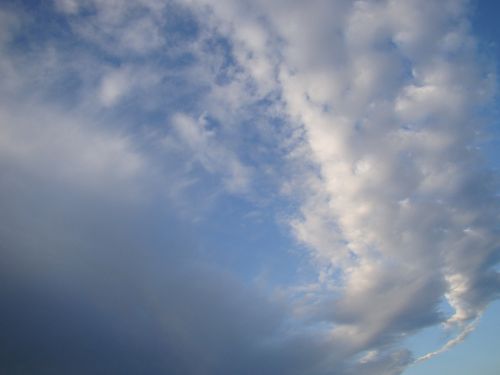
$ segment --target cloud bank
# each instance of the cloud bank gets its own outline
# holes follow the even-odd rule
[[[463,341],[479,322],[479,317],[500,292],[497,177],[483,161],[480,146],[486,128],[483,115],[494,92],[494,77],[482,57],[469,23],[470,4],[465,1],[204,1],[139,1],[59,0],[31,7],[25,2],[1,6],[0,111],[0,169],[2,293],[6,308],[0,314],[7,341],[2,346],[2,371],[10,373],[45,373],[302,374],[400,374],[413,362],[429,359]],[[438,326],[450,333],[450,340],[418,357],[406,347],[405,340],[425,328]],[[278,241],[294,239],[293,252],[277,254],[274,236],[264,250],[253,244],[255,232],[265,232],[270,223],[254,218],[270,216],[289,232]],[[292,273],[291,281],[272,283],[232,259],[246,259],[249,253],[265,269],[272,256],[280,267],[269,273]],[[218,239],[205,235],[213,226],[222,228]]]

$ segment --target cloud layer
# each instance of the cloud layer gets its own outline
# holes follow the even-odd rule
[[[6,302],[1,316],[9,341],[4,344],[2,370],[11,373],[98,373],[253,374],[401,374],[408,365],[435,356],[464,340],[500,289],[497,178],[482,159],[480,146],[485,127],[482,115],[494,91],[494,78],[483,61],[468,20],[470,3],[463,1],[228,1],[188,0],[182,2],[138,1],[59,0],[32,8],[22,2],[0,8],[1,76],[0,137],[2,271],[1,292]],[[265,232],[268,222],[257,220],[264,212],[281,223],[295,240],[293,253],[276,253],[275,245],[251,251],[264,270],[272,255],[283,268],[300,263],[298,269],[286,270],[295,277],[279,285],[268,282],[244,266],[225,267],[233,259],[246,259],[255,231]],[[405,347],[405,339],[425,328],[440,325],[452,335],[449,341],[418,358]],[[215,240],[203,233],[216,225],[226,234]],[[226,218],[226,205],[245,212],[235,220]],[[239,237],[226,254],[228,238]],[[252,219],[252,230],[240,229]]]

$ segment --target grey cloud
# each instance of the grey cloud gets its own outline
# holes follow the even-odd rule
[[[38,69],[26,59],[20,67],[13,64],[14,56],[7,53],[2,59],[4,74],[7,66],[14,67],[13,85],[2,88],[3,105],[0,109],[0,149],[2,178],[0,184],[1,217],[0,224],[2,266],[0,294],[4,303],[0,318],[6,340],[2,342],[0,371],[10,373],[146,373],[202,374],[209,373],[320,373],[315,363],[326,354],[325,340],[300,333],[290,335],[286,326],[287,314],[284,304],[269,301],[269,296],[247,285],[199,254],[195,228],[179,214],[177,196],[172,196],[169,191],[175,188],[176,168],[144,133],[138,132],[133,135],[109,120],[104,123],[101,108],[75,107],[67,110],[58,97],[51,97],[47,88],[60,76],[52,69],[38,88],[30,86],[30,77],[22,74],[25,68],[34,72]],[[207,134],[201,132],[202,153],[220,155],[221,150],[214,151]],[[151,151],[143,146],[149,140]]]
[[[13,373],[110,373],[162,372],[183,374],[264,372],[271,368],[287,369],[290,350],[305,349],[306,343],[289,343],[286,337],[266,350],[266,341],[276,339],[283,319],[282,307],[242,284],[233,276],[197,256],[196,243],[189,238],[190,229],[172,211],[173,205],[160,196],[161,189],[144,173],[116,180],[112,173],[116,166],[106,164],[106,158],[100,157],[100,164],[80,175],[57,176],[62,168],[81,169],[78,157],[97,140],[105,141],[107,137],[94,131],[89,141],[87,132],[75,142],[82,133],[73,134],[70,146],[61,155],[56,147],[45,147],[46,137],[35,137],[22,145],[35,147],[36,153],[24,155],[21,169],[19,158],[2,156],[2,168],[4,175],[0,188],[3,211],[0,223],[2,239],[2,282],[1,293],[5,306],[1,313],[2,328],[8,340],[2,344],[2,371]],[[134,185],[141,186],[141,192],[154,199],[154,204],[147,199],[132,200],[125,192]],[[36,119],[32,118],[11,125],[34,127]],[[86,180],[99,180],[98,188],[86,189]],[[120,150],[110,148],[113,157],[126,162]],[[43,158],[50,159],[50,165],[44,165]],[[3,130],[7,126],[3,116]]]
[[[480,314],[499,293],[499,277],[495,267],[499,259],[497,186],[474,148],[478,126],[475,109],[487,102],[490,84],[476,59],[475,41],[468,31],[466,7],[462,1],[341,1],[291,2],[189,1],[185,2],[61,1],[53,3],[69,26],[57,35],[64,41],[77,41],[78,48],[63,52],[63,43],[46,34],[36,46],[11,43],[23,21],[7,11],[11,26],[2,24],[1,94],[5,104],[0,107],[0,170],[2,281],[0,290],[6,302],[0,316],[9,339],[4,345],[3,371],[14,373],[95,373],[256,374],[400,374],[415,359],[400,344],[402,338],[439,323],[458,328],[458,335],[430,357],[462,341],[474,328]],[[196,163],[234,194],[246,193],[263,174],[239,158],[260,152],[251,136],[258,136],[284,151],[271,161],[294,171],[282,190],[298,194],[297,214],[288,221],[298,240],[307,246],[319,279],[313,286],[291,286],[288,298],[273,300],[274,295],[245,284],[198,251],[196,226],[181,213],[183,204],[198,211],[211,194],[188,191],[193,181],[207,176],[182,169]],[[438,308],[445,300],[455,312],[447,316]],[[279,119],[282,133],[266,126]],[[62,85],[76,75],[82,84]],[[206,47],[221,39],[219,50]],[[204,120],[215,119],[214,130]],[[251,151],[236,150],[241,144]]]

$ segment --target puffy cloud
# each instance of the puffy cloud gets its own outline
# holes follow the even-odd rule
[[[309,150],[300,154],[317,164],[319,171],[317,178],[302,176],[301,188],[308,193],[301,208],[301,216],[291,222],[297,238],[310,247],[316,260],[325,267],[318,279],[333,288],[335,302],[322,308],[334,326],[333,335],[340,340],[350,340],[353,352],[377,348],[426,326],[442,323],[461,326],[462,332],[443,347],[443,351],[462,339],[475,326],[467,323],[478,317],[490,301],[498,295],[498,275],[493,268],[498,257],[498,234],[495,225],[498,215],[498,206],[491,175],[483,167],[475,147],[476,135],[481,126],[474,110],[486,102],[491,81],[475,59],[477,52],[466,18],[467,6],[464,2],[368,1],[344,2],[317,1],[312,4],[255,3],[251,7],[242,2],[230,16],[221,4],[213,7],[229,25],[238,25],[240,20],[255,18],[269,34],[267,40],[281,40],[280,60],[274,64],[279,72],[278,82],[285,107],[284,115],[304,125]],[[248,29],[234,26],[230,39],[262,57],[270,54],[263,43],[240,43]],[[454,311],[450,317],[439,311],[439,305],[444,298]],[[240,57],[240,63],[252,73],[252,63]],[[262,78],[252,74],[257,82]]]
[[[400,374],[415,358],[403,345],[402,340],[424,328],[440,324],[457,333],[443,347],[416,360],[428,359],[465,340],[499,290],[498,202],[493,174],[483,165],[477,146],[482,125],[477,113],[491,96],[492,79],[477,60],[478,52],[468,24],[466,1],[255,1],[78,1],[57,0],[45,14],[68,23],[53,22],[44,34],[44,23],[13,6],[2,13],[0,71],[2,79],[0,115],[1,200],[7,202],[0,218],[3,257],[2,292],[9,307],[2,312],[12,342],[6,344],[4,371],[99,373],[120,372],[307,374]],[[208,220],[217,220],[217,205],[210,213],[201,208],[213,193],[243,197],[264,206],[266,201],[255,198],[268,178],[277,180],[295,212],[286,220],[294,236],[306,249],[316,279],[308,284],[293,281],[276,292],[243,283],[237,270],[224,270],[215,250],[203,255],[203,229],[183,217],[181,205],[190,205]],[[34,44],[32,30],[40,30],[39,40]],[[452,313],[440,309],[444,302]]]

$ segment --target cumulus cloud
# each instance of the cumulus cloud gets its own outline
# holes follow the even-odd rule
[[[297,2],[289,6],[279,2],[249,5],[243,2],[229,17],[224,5],[213,5],[223,19],[232,26],[234,43],[245,38],[247,28],[237,26],[250,10],[273,38],[282,40],[281,59],[276,66],[280,77],[273,77],[280,86],[285,108],[283,115],[302,124],[309,149],[301,155],[315,162],[319,169],[317,178],[305,178],[301,188],[310,193],[302,205],[300,217],[291,222],[297,238],[310,247],[314,257],[331,273],[328,278],[323,271],[318,282],[333,284],[338,295],[324,313],[335,326],[333,336],[350,342],[354,352],[382,346],[421,328],[439,323],[462,326],[461,333],[444,346],[445,350],[462,339],[473,326],[467,323],[477,318],[498,292],[498,274],[492,269],[498,256],[498,232],[495,225],[498,215],[498,206],[491,175],[482,166],[475,144],[481,121],[474,110],[487,101],[492,80],[474,59],[478,52],[466,19],[467,5],[461,1],[429,2],[316,1],[314,5]],[[245,47],[271,64],[265,45],[247,43]],[[439,310],[439,305],[445,299],[454,311],[449,317]],[[251,63],[241,58],[240,63],[252,71]],[[258,74],[251,74],[258,83],[261,78]]]
[[[8,372],[136,373],[221,374],[401,374],[409,364],[432,358],[466,339],[479,323],[480,316],[500,291],[497,185],[478,148],[483,127],[479,112],[492,96],[493,78],[479,61],[479,51],[470,29],[467,2],[458,0],[432,1],[228,1],[188,0],[180,2],[149,0],[138,1],[58,0],[39,9],[49,22],[36,17],[20,4],[2,9],[0,74],[2,78],[0,116],[0,200],[5,202],[0,219],[4,270],[0,291],[7,301],[1,315],[10,340],[5,347],[1,368]],[[246,281],[246,269],[226,269],[227,260],[247,248],[247,238],[237,239],[232,254],[222,256],[216,247],[226,240],[208,242],[204,223],[185,216],[182,206],[229,232],[237,225],[223,221],[224,204],[204,205],[214,195],[230,197],[242,207],[257,205],[284,220],[297,243],[294,252],[306,251],[304,266],[314,276],[302,284],[298,270],[291,270],[297,278],[276,289]],[[403,344],[404,339],[427,327],[440,326],[455,334],[447,343],[417,359]],[[280,194],[287,207],[268,202]]]

